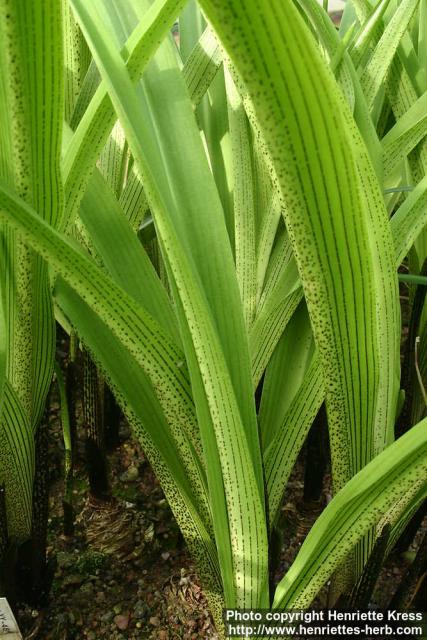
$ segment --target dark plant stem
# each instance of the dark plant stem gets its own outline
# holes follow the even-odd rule
[[[72,492],[73,484],[73,473],[74,469],[73,460],[73,449],[68,400],[67,386],[64,382],[64,378],[60,364],[56,361],[55,366],[55,370],[59,392],[61,424],[63,433],[64,447],[64,477],[63,518],[64,535],[69,536],[73,535],[74,531],[74,519],[73,496]]]
[[[6,575],[6,567],[5,565],[9,543],[6,507],[6,496],[4,483],[0,487],[0,595],[6,595],[6,586],[7,582]]]
[[[389,609],[404,610],[414,605],[418,609],[422,604],[427,605],[425,600],[427,592],[426,577],[427,579],[427,534],[425,534],[414,560],[407,570],[398,588],[389,605]]]
[[[401,535],[398,540],[395,546],[395,551],[398,553],[403,553],[408,550],[414,539],[416,534],[420,527],[424,518],[427,514],[427,501],[424,501],[415,513],[409,522]]]
[[[74,535],[74,510],[72,504],[64,499],[63,502],[63,529],[64,535],[69,537]]]
[[[99,375],[96,366],[91,359],[89,353],[84,349],[83,356],[84,382],[83,387],[83,413],[86,430],[86,454],[89,482],[91,494],[98,499],[109,499],[110,495],[107,461],[105,450],[105,437],[103,403],[103,388],[104,384]]]
[[[48,457],[49,429],[48,425],[49,407],[48,399],[44,415],[37,429],[35,437],[35,472],[33,484],[32,505],[32,523],[30,539],[24,542],[17,550],[16,571],[17,595],[19,599],[35,607],[44,603],[50,587],[47,583],[47,564],[46,559],[48,515],[49,505],[49,476]]]
[[[31,566],[32,599],[37,604],[46,592],[46,565],[47,530],[49,507],[49,470],[48,457],[49,435],[49,402],[44,417],[37,430],[35,440],[36,459],[33,489],[33,508],[31,542],[32,549]]]
[[[112,451],[117,448],[120,444],[119,431],[121,415],[121,411],[119,406],[116,401],[114,396],[107,384],[104,384],[104,408],[105,430],[105,444],[107,451]]]
[[[415,588],[415,594],[413,603],[416,610],[426,612],[427,610],[427,566],[426,553],[424,550],[424,561],[422,570],[419,574],[419,578]],[[427,544],[424,538],[424,545],[427,549]]]
[[[354,610],[368,608],[386,556],[387,549],[391,528],[388,523],[383,529],[373,548],[363,572],[351,595],[348,608]]]
[[[323,482],[328,460],[327,423],[326,409],[323,403],[319,410],[307,437],[307,449],[305,470],[304,483],[304,502],[309,503],[317,503],[321,498],[323,490]]]
[[[75,458],[77,449],[76,445],[77,435],[77,425],[76,402],[76,392],[78,385],[77,349],[78,343],[77,337],[75,332],[71,330],[69,346],[69,356],[66,369],[65,378],[65,382],[69,420],[71,440],[72,460],[72,466],[74,467],[76,461]]]

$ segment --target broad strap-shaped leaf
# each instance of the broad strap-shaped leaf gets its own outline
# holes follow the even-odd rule
[[[128,154],[128,148],[124,133],[118,121],[113,128],[107,142],[98,159],[97,165],[101,173],[117,198],[119,198],[124,188],[129,159]]]
[[[229,72],[225,70],[228,111],[228,117],[232,156],[233,192],[234,242],[236,271],[242,302],[246,328],[250,329],[254,318],[256,307],[256,250],[254,178],[252,163],[250,128],[241,98]]]
[[[279,341],[266,369],[263,383],[261,400],[258,418],[264,451],[282,427],[282,423],[292,401],[296,396],[303,381],[312,357],[314,346],[312,332],[305,301],[301,301]]]
[[[138,231],[149,213],[149,207],[141,177],[135,164],[133,164],[125,187],[120,197],[119,203],[125,215],[129,221],[134,231]]]
[[[422,73],[423,71],[427,81],[427,5],[425,0],[420,0],[419,7],[419,16],[418,25],[419,29],[418,38],[418,51],[419,66]]]
[[[264,454],[265,471],[269,503],[269,514],[270,526],[274,524],[278,516],[284,492],[290,475],[310,429],[324,399],[324,386],[319,359],[315,353],[301,385],[282,419],[281,423]]]
[[[384,177],[385,183],[396,168],[409,154],[416,146],[427,134],[427,92],[422,95],[398,121],[390,130],[382,140],[383,152]]]
[[[222,58],[217,41],[212,31],[207,27],[186,61],[182,70],[183,77],[187,86],[191,100],[195,108],[199,105],[211,84],[218,70],[222,64]],[[126,185],[120,197],[120,203],[125,213],[135,230],[139,229],[144,217],[148,214],[149,208],[142,181],[135,163],[128,174]]]
[[[398,122],[400,118],[404,118],[406,114],[418,100],[419,96],[407,71],[399,56],[395,56],[389,73],[387,79],[386,85],[387,97],[391,105],[394,117]],[[425,137],[408,157],[408,163],[410,168],[412,184],[419,182],[423,178],[426,173],[427,167],[427,140]]]
[[[337,79],[352,111],[356,122],[366,144],[377,175],[381,176],[382,172],[381,163],[381,146],[367,105],[365,96],[360,85],[360,79],[355,69],[349,53],[344,51],[337,69],[334,73],[338,73]],[[316,33],[320,38],[323,45],[327,51],[333,68],[342,41],[330,18],[315,0],[298,0],[315,28]]]
[[[418,236],[427,225],[427,175],[423,179],[408,196],[393,216],[390,223],[394,238],[397,266],[401,263]]]
[[[388,544],[388,553],[392,552],[399,538],[417,511],[422,505],[426,499],[426,492],[425,488],[421,483],[421,487],[418,492],[413,495],[407,496],[402,505],[400,503],[404,501],[399,501],[391,511],[392,518],[386,513],[378,525],[378,531],[381,527],[383,522],[387,524],[391,522],[392,527]],[[402,507],[403,506],[404,510],[402,513]]]
[[[408,29],[403,35],[398,48],[398,54],[408,73],[418,94],[421,95],[427,91],[427,80],[422,68],[420,68],[420,64],[413,38],[411,33],[411,29]],[[415,14],[414,19],[411,24],[413,25],[417,18],[417,14]]]
[[[98,341],[94,356],[102,361],[100,350],[101,345],[117,368],[115,375],[119,375],[119,382],[113,378],[114,384],[125,397],[133,388],[139,403],[137,412],[133,407],[138,422],[150,403],[162,406],[161,423],[154,423],[154,436],[160,449],[164,448],[174,458],[178,449],[182,462],[181,474],[185,469],[185,476],[181,479],[197,498],[197,506],[189,504],[199,522],[199,536],[193,544],[197,544],[210,527],[209,508],[207,501],[204,473],[197,461],[197,456],[186,435],[186,428],[194,418],[182,354],[168,345],[168,337],[133,300],[68,241],[41,220],[11,193],[9,198],[3,190],[0,207],[3,213],[10,207],[13,223],[18,225],[23,238],[51,262],[54,268],[66,278],[89,306],[82,312],[78,323],[80,327],[87,319],[91,328],[96,321],[92,338],[97,337]],[[149,400],[145,406],[142,388],[138,388],[138,379],[143,380]],[[113,335],[118,337],[116,351],[112,351],[114,344],[110,339],[102,321]],[[172,388],[175,384],[175,403],[170,393]],[[205,557],[205,562],[212,563],[212,550],[210,550],[211,559]],[[171,426],[160,429],[160,424],[165,425],[165,420]],[[154,391],[146,383],[147,378],[151,381]],[[165,441],[164,433],[170,434],[167,438],[174,443]],[[216,581],[212,573],[209,585]],[[88,312],[90,308],[95,312],[91,317]],[[103,368],[112,373],[103,361]],[[129,360],[129,351],[135,358]],[[134,380],[134,386],[129,385]]]
[[[306,374],[297,395],[282,420],[280,429],[275,429],[276,435],[275,440],[264,453],[266,477],[268,489],[270,522],[274,522],[288,478],[310,427],[313,418],[324,397],[323,385],[318,359],[316,355],[315,360]],[[269,433],[264,433],[266,429],[274,429],[274,424],[281,415],[280,406],[287,406],[289,389],[284,377],[285,386],[283,386],[283,377],[275,369],[286,364],[289,359],[281,351],[281,343],[286,344],[286,333],[292,329],[293,321],[298,322],[296,313],[287,328],[268,366],[264,383],[259,419],[265,442],[270,442]],[[413,196],[403,203],[392,219],[391,226],[396,249],[395,263],[397,268],[427,221],[426,181],[418,186]],[[421,367],[425,362],[425,349],[421,348],[419,358]],[[265,412],[264,402],[268,402],[269,411]],[[419,420],[421,416],[417,414],[417,419],[413,423]],[[394,532],[392,538],[399,534]]]
[[[334,484],[337,489],[378,452],[392,436],[397,393],[399,313],[391,236],[379,184],[369,161],[367,152],[345,102],[303,21],[292,3],[273,1],[262,7],[254,0],[245,2],[218,0],[203,0],[201,4],[242,77],[264,136],[286,206],[284,214],[291,237],[323,369],[333,453]]]
[[[21,542],[28,538],[31,532],[32,508],[32,487],[34,472],[34,441],[32,431],[27,417],[20,400],[10,383],[6,379],[3,395],[3,409],[0,421],[0,483],[5,485],[5,490],[8,530],[9,536]]]
[[[280,200],[277,194],[272,194],[269,199],[266,195],[259,195],[262,199],[259,209],[263,208],[263,214],[259,225],[257,247],[257,292],[256,301],[258,306],[264,288],[266,275],[273,249],[274,243],[282,216],[280,204]]]
[[[210,166],[223,208],[230,244],[234,252],[234,234],[232,160],[231,142],[229,133],[227,104],[224,71],[222,66],[218,71],[196,112],[196,116],[207,152]]]
[[[367,19],[362,25],[350,48],[350,54],[355,67],[359,67],[365,56],[376,42],[376,35],[382,31],[382,20],[384,13],[388,7],[390,0],[381,0],[375,7]]]
[[[228,127],[228,112],[224,74],[223,69],[219,68],[196,110],[196,117],[208,155],[211,168],[224,211],[228,233],[232,247],[234,247],[233,190],[231,142]],[[191,63],[191,58],[198,45],[202,40],[206,31],[206,20],[196,0],[189,0],[180,16],[180,53],[184,62],[183,75],[187,82],[186,66]],[[205,77],[209,81],[209,74]]]
[[[99,154],[107,140],[116,118],[105,84],[101,83],[79,123],[63,161],[63,166],[66,202],[68,217],[67,224],[73,221],[76,214],[88,180]],[[122,48],[122,52],[129,72],[133,81],[137,80],[184,4],[186,0],[156,0],[146,13]]]
[[[250,345],[252,357],[252,373],[255,388],[258,384],[282,334],[303,296],[303,292],[301,288],[295,261],[293,258],[279,276],[275,287],[270,292],[256,317],[249,334]]]
[[[267,555],[262,473],[249,363],[249,357],[232,257],[222,216],[216,194],[210,185],[211,178],[206,161],[191,162],[191,184],[181,168],[184,149],[181,143],[179,163],[165,153],[159,155],[164,143],[174,132],[170,126],[169,108],[173,106],[174,117],[187,118],[186,139],[189,154],[201,154],[202,149],[190,102],[180,95],[184,86],[181,74],[174,72],[172,52],[163,51],[161,60],[168,70],[167,83],[162,83],[164,74],[156,72],[157,57],[145,78],[139,100],[123,61],[117,50],[110,46],[107,32],[93,11],[78,0],[73,0],[73,4],[122,124],[133,155],[140,168],[161,246],[173,284],[181,326],[181,331],[189,367],[205,452],[208,457],[214,455],[214,450],[207,451],[206,444],[211,445],[214,432],[222,471],[223,490],[218,484],[218,472],[211,474],[207,464],[209,491],[221,500],[212,503],[215,530],[228,602],[234,600],[240,607],[265,602]],[[224,525],[224,504],[221,491],[225,493],[230,531],[229,549],[222,529],[224,548],[217,525]],[[186,191],[185,216],[180,215],[181,197]],[[151,73],[156,79],[156,92],[149,92]],[[210,215],[207,227],[203,224],[200,215]],[[156,128],[149,127],[150,116],[157,124]],[[174,101],[169,100],[172,81]],[[170,175],[164,172],[165,158]],[[194,188],[203,184],[203,192]],[[141,118],[141,110],[145,111],[146,117]],[[161,109],[154,108],[161,101]],[[152,106],[150,112],[144,104]],[[241,495],[241,503],[235,498]],[[245,504],[244,515],[241,504]]]
[[[66,0],[62,0],[62,7],[64,48],[65,96],[65,103],[64,114],[66,122],[71,123],[77,101],[91,62],[91,55],[89,49],[78,25],[74,18],[70,5]]]
[[[85,225],[97,254],[112,277],[121,287],[148,311],[179,346],[180,340],[176,319],[171,302],[152,264],[115,197],[99,172],[95,169],[80,207],[80,218]]]
[[[316,0],[298,0],[298,3],[306,15],[313,27],[314,34],[319,40],[322,47],[325,51],[329,63],[334,65],[338,81],[351,109],[353,109],[355,99],[353,81],[348,66],[348,62],[349,56],[343,48],[343,42],[337,33],[335,27],[328,14]],[[340,55],[340,60],[338,64],[336,55]]]
[[[96,92],[101,80],[100,75],[95,63],[92,59],[83,81],[75,103],[74,109],[69,123],[72,130],[75,130],[83,116]]]
[[[0,415],[1,417],[7,373],[7,341],[6,324],[5,303],[4,292],[0,286]],[[1,261],[0,266],[1,268]]]
[[[187,63],[193,53],[201,35],[205,32],[206,26],[206,21],[199,8],[197,0],[188,0],[179,17],[179,49],[181,58],[183,63]]]
[[[249,336],[252,360],[252,372],[255,389],[256,388],[283,332],[299,303],[303,295],[296,265],[288,235],[284,229],[280,228],[270,257],[265,275],[265,284],[259,299],[256,316],[250,331]],[[268,210],[267,215],[272,211]]]
[[[63,197],[59,163],[63,117],[63,75],[61,3],[57,0],[49,0],[43,4],[26,1],[17,3],[0,2],[0,58],[2,69],[0,89],[3,118],[1,131],[0,176],[36,209],[39,215],[55,226],[60,223],[63,211]],[[8,351],[7,375],[10,383],[19,397],[32,427],[36,427],[41,416],[53,368],[54,322],[46,266],[40,258],[27,249],[11,230],[0,230],[2,237],[2,267],[1,272]]]
[[[387,448],[347,483],[328,505],[317,520],[304,542],[291,568],[277,586],[273,607],[279,609],[297,609],[309,606],[319,589],[339,566],[354,546],[400,499],[405,498],[410,504],[410,497],[420,493],[419,479],[423,484],[422,491],[427,495],[427,420],[424,420]]]
[[[213,32],[208,26],[195,45],[189,56],[186,60],[182,71],[184,79],[189,91],[194,106],[197,107],[206,93],[222,63],[222,57],[219,45]]]
[[[163,407],[167,420],[175,429],[177,438],[182,440],[187,424],[195,419],[187,372],[182,352],[175,345],[168,335],[141,306],[100,269],[69,240],[40,219],[25,203],[6,187],[0,186],[0,219],[8,221],[14,228],[18,229],[24,241],[38,252],[75,290],[88,305],[96,311],[106,325],[119,339],[122,345],[132,354],[148,376]]]
[[[361,79],[362,89],[370,110],[373,108],[376,97],[383,83],[401,39],[406,30],[414,12],[418,4],[419,0],[403,0],[399,5],[390,21],[387,25],[368,63],[363,72]]]

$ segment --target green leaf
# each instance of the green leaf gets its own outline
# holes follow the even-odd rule
[[[273,1],[261,8],[254,0],[246,3],[203,0],[202,5],[239,72],[250,96],[273,163],[285,206],[284,212],[305,294],[324,375],[333,453],[334,485],[337,489],[392,439],[398,384],[399,357],[398,353],[399,313],[392,241],[380,187],[368,158],[366,149],[355,126],[343,97],[319,55],[315,42],[292,4]]]
[[[116,117],[105,84],[101,83],[80,121],[65,155],[63,163],[63,170],[68,218],[68,224],[74,220],[92,170],[114,124]],[[147,11],[126,42],[122,46],[121,52],[133,81],[137,80],[184,4],[185,0],[156,0]],[[123,29],[121,22],[117,21],[117,27]]]
[[[80,217],[90,235],[91,241],[108,272],[121,287],[148,311],[171,337],[176,345],[180,346],[180,338],[175,315],[169,298],[144,249],[135,234],[118,202],[99,172],[95,169],[80,207]]]
[[[261,201],[258,206],[261,220],[258,224],[257,263],[257,292],[256,301],[258,306],[264,287],[267,270],[269,266],[275,240],[278,230],[282,215],[279,197],[275,194],[268,196],[264,195],[265,191],[265,187],[263,188],[264,193],[258,194]]]
[[[362,89],[370,110],[373,108],[376,97],[383,83],[397,49],[418,4],[418,0],[403,0],[399,5],[386,27],[370,59],[363,72],[361,79]]]
[[[255,388],[257,386],[275,348],[287,325],[303,296],[295,261],[292,256],[288,263],[284,263],[273,273],[261,299],[258,312],[250,331],[249,337],[252,359],[252,374]]]
[[[21,402],[10,383],[6,381],[4,386],[2,415],[0,421],[0,483],[5,485],[6,509],[9,536],[21,542],[28,538],[31,532],[32,510],[32,487],[35,461],[34,442],[31,428]]]
[[[145,217],[147,217],[149,213],[149,207],[145,193],[141,177],[135,164],[132,167],[132,168],[125,187],[120,197],[119,203],[123,211],[134,231],[138,231],[143,223]]]
[[[211,29],[207,27],[201,36],[186,60],[182,71],[184,80],[187,86],[193,105],[197,107],[206,93],[222,64],[222,57],[217,40]]]
[[[5,305],[5,301],[2,289],[0,287],[0,416],[2,415],[2,411],[4,396],[4,391],[6,382],[7,366],[7,343]],[[0,262],[0,268],[1,266],[1,260]]]
[[[164,51],[146,74],[140,95],[133,87],[122,58],[110,43],[108,33],[94,12],[79,0],[73,0],[73,5],[116,109],[134,157],[139,167],[176,298],[182,333],[206,457],[213,459],[215,450],[207,450],[214,432],[222,471],[222,480],[207,467],[215,529],[227,601],[244,607],[265,603],[267,572],[267,541],[264,512],[262,471],[246,339],[232,257],[220,208],[206,161],[202,160],[203,150],[183,81],[172,52]],[[169,125],[172,116],[176,123],[188,121],[184,128],[186,145],[170,145],[170,138],[176,134]],[[161,153],[167,140],[169,149],[179,149],[179,162],[170,154]],[[230,542],[222,545],[226,520],[230,526]],[[156,79],[156,92],[150,91],[150,74]],[[236,495],[243,496],[244,514]],[[162,60],[162,75],[157,72],[158,60]],[[178,214],[184,204],[185,216]],[[224,493],[228,515],[225,519]],[[148,127],[152,118],[157,127]],[[208,215],[207,224],[203,224],[203,215]],[[165,159],[170,174],[165,173]],[[169,71],[164,83],[165,68]],[[188,147],[187,162],[184,154]],[[168,112],[173,106],[173,116]]]
[[[352,44],[350,53],[355,67],[359,67],[364,57],[371,49],[376,39],[377,34],[382,32],[382,20],[385,12],[391,0],[380,0],[368,17],[366,21],[364,21],[357,36]]]
[[[417,238],[427,224],[427,175],[409,194],[405,200],[393,216],[390,223],[394,239],[396,256],[396,264],[399,265],[407,254]]]
[[[260,428],[264,451],[282,427],[283,420],[293,399],[299,394],[299,390],[313,355],[314,343],[309,319],[305,302],[302,301],[295,312],[282,335],[266,369],[263,385],[259,416]]]
[[[337,79],[351,109],[361,134],[368,148],[370,156],[378,176],[382,175],[381,158],[381,147],[371,118],[366,100],[360,85],[360,81],[348,52],[344,52],[339,66],[337,70]],[[338,55],[341,44],[341,39],[330,18],[323,12],[316,0],[297,0],[315,27],[316,32],[321,39],[323,45],[327,51],[332,64]],[[354,28],[355,20],[350,28]],[[351,7],[348,2],[345,7]],[[344,32],[347,37],[348,30]]]
[[[98,168],[109,186],[111,187],[116,198],[120,198],[122,192],[125,184],[125,178],[127,171],[129,158],[128,155],[128,149],[124,133],[118,121],[114,126],[106,144],[99,157],[97,163]]]
[[[81,92],[81,89],[89,68],[91,61],[91,55],[80,29],[73,16],[71,8],[65,0],[62,4],[63,28],[64,50],[65,84],[64,88],[65,94],[65,106],[64,113],[66,122],[71,123],[75,110],[75,106]]]
[[[427,103],[427,91],[413,104],[382,139],[383,154],[384,176],[385,185],[389,183],[387,181],[393,174],[393,172],[398,166],[427,134],[427,117],[426,113]]]
[[[183,355],[160,325],[131,297],[108,276],[103,273],[89,258],[76,248],[72,242],[44,222],[27,205],[5,186],[0,185],[0,219],[8,221],[14,228],[19,229],[22,239],[49,261],[52,266],[75,290],[81,297],[100,317],[113,334],[117,336],[124,348],[128,350],[144,370],[160,400],[169,424],[175,428],[177,438],[181,440],[187,429],[192,430],[191,424],[195,419],[187,372]]]
[[[403,497],[408,504],[410,497],[420,493],[427,494],[427,484],[425,480],[427,472],[427,419],[414,427],[379,455],[347,483],[333,499],[314,524],[303,544],[291,568],[276,588],[273,608],[299,609],[309,606],[319,589],[339,566],[357,542]]]
[[[419,64],[420,70],[422,70],[427,80],[427,5],[426,0],[420,0],[419,7],[419,23],[418,46],[418,54]]]
[[[63,214],[63,194],[60,171],[61,136],[63,120],[63,73],[61,4],[55,0],[35,5],[30,0],[11,5],[7,1],[0,2],[0,60],[2,67],[0,90],[3,115],[0,151],[0,176],[36,209],[39,215],[54,225],[59,224]],[[2,254],[1,287],[3,293],[8,355],[7,377],[21,401],[32,428],[36,428],[42,413],[53,370],[54,322],[46,265],[22,244],[13,232],[1,229]]]
[[[251,327],[254,318],[256,306],[256,291],[257,287],[256,276],[256,252],[254,179],[252,165],[251,140],[249,124],[244,108],[242,100],[227,69],[225,75],[228,110],[228,117],[232,157],[233,189],[234,244],[235,252],[236,272],[239,285],[244,317],[247,330]]]
[[[285,488],[290,475],[311,426],[324,399],[324,387],[320,364],[317,354],[313,355],[312,361],[297,392],[289,406],[264,455],[265,470],[269,504],[269,511],[270,525],[273,525],[278,516]]]

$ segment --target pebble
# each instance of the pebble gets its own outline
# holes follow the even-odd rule
[[[129,622],[129,614],[125,614],[127,615],[118,615],[114,617],[114,621],[117,627],[121,630],[126,630],[128,626]]]
[[[138,467],[134,466],[130,466],[127,470],[120,475],[120,480],[123,482],[131,482],[137,480],[139,476],[139,472]]]

